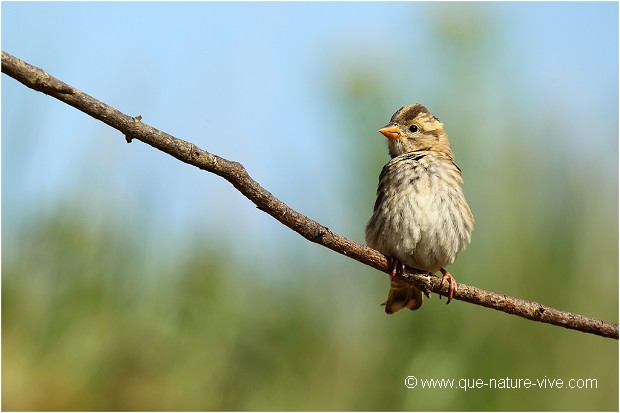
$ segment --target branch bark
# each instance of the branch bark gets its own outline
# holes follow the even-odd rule
[[[290,208],[251,178],[241,163],[227,160],[197,147],[191,143],[177,138],[141,122],[141,116],[131,117],[57,79],[40,69],[2,51],[2,72],[28,87],[51,96],[103,122],[124,134],[128,142],[137,139],[174,157],[183,162],[220,176],[228,181],[260,209],[308,240],[384,272],[388,272],[388,263],[386,257],[377,251],[354,242],[332,231],[328,228]],[[551,308],[535,302],[507,296],[459,283],[453,298],[518,316],[531,320],[550,324],[618,340],[618,325],[572,313]],[[447,296],[447,286],[441,287],[439,278],[409,268],[402,278],[428,291]]]

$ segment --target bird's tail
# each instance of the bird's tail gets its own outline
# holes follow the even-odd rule
[[[417,288],[409,283],[394,277],[391,282],[390,289],[387,300],[381,305],[385,305],[385,313],[390,314],[394,313],[404,308],[407,308],[413,311],[421,307],[423,301],[422,292]]]

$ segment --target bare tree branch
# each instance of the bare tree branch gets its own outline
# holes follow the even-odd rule
[[[130,117],[49,75],[45,72],[2,51],[2,72],[31,88],[51,96],[103,122],[124,134],[128,142],[137,139],[166,153],[183,162],[223,177],[260,209],[305,238],[381,271],[388,272],[388,263],[386,257],[377,251],[354,242],[333,232],[327,228],[290,208],[251,178],[243,166],[239,163],[224,159],[199,148],[191,143],[174,137],[141,122],[141,116]],[[605,337],[618,339],[618,325],[547,307],[538,303],[487,291],[460,283],[453,299],[464,301],[528,319],[559,326]],[[426,290],[447,296],[447,286],[441,287],[439,278],[411,269],[402,278]]]

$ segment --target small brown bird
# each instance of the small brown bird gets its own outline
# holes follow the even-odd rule
[[[394,276],[404,272],[405,265],[434,274],[438,271],[443,273],[442,284],[447,281],[449,286],[448,304],[456,288],[456,281],[444,267],[454,262],[458,253],[465,249],[470,242],[474,219],[461,188],[463,181],[461,171],[454,161],[453,156],[443,124],[422,105],[414,104],[400,108],[392,117],[388,125],[379,130],[388,140],[389,153],[392,159],[384,166],[380,174],[374,211],[366,228],[366,239],[367,245],[390,257],[391,285],[385,308],[386,313],[391,314],[405,307],[416,311],[422,304],[422,292],[414,286]]]

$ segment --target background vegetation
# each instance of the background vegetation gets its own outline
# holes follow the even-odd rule
[[[459,302],[448,305],[434,297],[417,312],[386,316],[380,306],[388,287],[386,276],[303,240],[256,209],[223,181],[174,161],[137,142],[127,145],[124,139],[75,111],[2,77],[2,410],[618,410],[618,342],[536,323]],[[609,321],[618,320],[618,131],[617,4],[425,5],[420,4],[104,5],[3,4],[3,48],[124,111],[145,116],[145,121],[225,157],[244,162],[253,176],[291,206],[360,243],[372,205],[379,170],[388,158],[382,137],[376,132],[399,106],[416,101],[426,104],[446,125],[457,160],[465,175],[465,191],[477,221],[472,245],[450,269],[459,281]],[[225,15],[247,36],[268,27],[263,47],[243,71],[230,66],[234,82],[211,75],[212,66],[197,67],[210,82],[224,81],[229,88],[197,82],[198,74],[179,79],[180,66],[161,60],[169,75],[159,78],[146,63],[151,57],[145,37],[132,40],[133,19],[118,22],[119,51],[97,47],[101,34],[88,34],[101,55],[90,58],[54,42],[46,54],[39,45],[15,40],[39,14],[61,26],[69,11],[79,16],[76,30],[108,15],[137,16],[148,22],[151,14],[168,13],[173,28],[184,27],[183,35],[148,33],[162,57],[203,29],[190,16]],[[597,389],[464,390],[406,389],[403,379],[410,374],[422,378],[595,378]],[[212,27],[201,51],[215,61],[222,49],[236,58],[245,52],[243,44]],[[262,66],[290,68],[298,54],[312,54],[304,72],[291,78],[258,78]],[[110,70],[103,56],[132,52],[111,80],[98,84],[88,64]],[[319,48],[293,42],[299,31],[311,37],[319,22],[331,37],[317,39]],[[552,14],[563,26],[537,33],[536,24]],[[290,96],[278,94],[291,82],[307,82],[310,96],[293,87]],[[375,13],[374,32],[366,38],[361,16]],[[196,102],[175,101],[174,85],[179,94],[195,94]],[[123,70],[136,65],[148,80]],[[158,102],[168,109],[177,115],[155,111]],[[266,105],[247,106],[256,96]],[[219,113],[212,102],[220,102],[226,113]],[[70,73],[84,70],[77,83]],[[127,13],[130,6],[140,8],[137,15]]]

